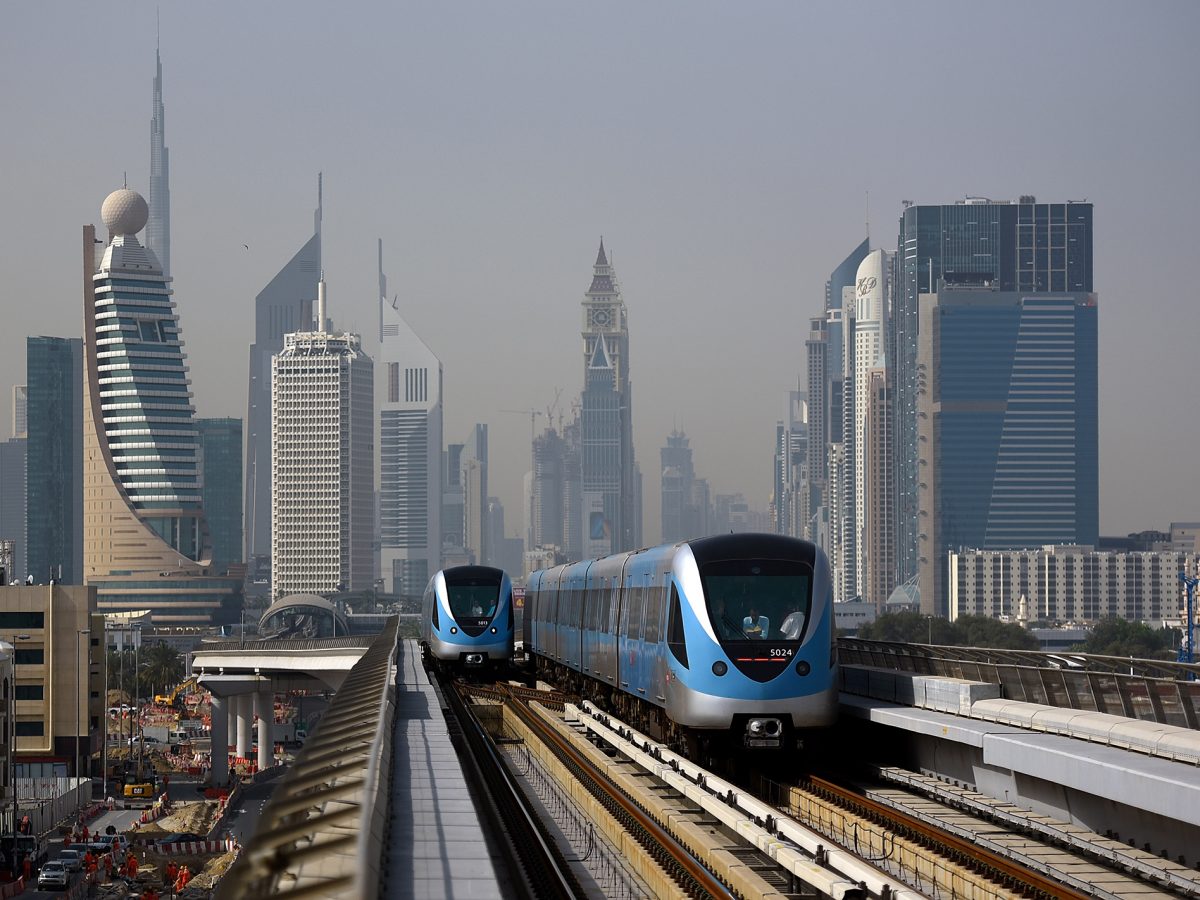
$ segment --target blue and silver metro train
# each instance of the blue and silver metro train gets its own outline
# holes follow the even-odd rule
[[[460,566],[440,570],[431,579],[423,595],[420,638],[424,654],[438,664],[458,669],[483,669],[511,662],[514,646],[514,620],[512,584],[508,575],[501,569],[482,566]]]
[[[578,691],[636,727],[694,757],[715,741],[733,742],[749,748],[782,748],[798,744],[803,730],[831,726],[837,711],[836,646],[829,565],[823,552],[811,542],[770,534],[728,534],[558,566],[533,573],[528,581],[523,628],[524,644],[539,674]]]

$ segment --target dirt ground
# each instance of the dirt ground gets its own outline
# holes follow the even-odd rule
[[[220,810],[218,801],[188,801],[173,803],[173,813],[139,828],[137,833],[150,837],[172,833],[183,833],[188,832],[203,836],[209,832]]]

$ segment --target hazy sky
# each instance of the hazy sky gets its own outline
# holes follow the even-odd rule
[[[803,369],[807,319],[821,310],[825,278],[869,227],[873,244],[894,250],[901,201],[951,202],[966,195],[1058,201],[1086,198],[1095,204],[1095,284],[1100,304],[1101,529],[1105,534],[1164,527],[1172,520],[1200,519],[1195,459],[1200,452],[1200,311],[1195,278],[1200,146],[1200,4],[1193,2],[815,3],[555,2],[350,4],[306,2],[161,4],[175,286],[199,414],[243,416],[254,296],[310,234],[317,170],[325,171],[325,270],[336,324],[374,335],[376,237],[384,238],[385,268],[407,319],[445,363],[446,440],[462,440],[477,420],[490,424],[491,491],[505,502],[509,533],[521,529],[521,478],[529,463],[529,416],[499,411],[547,407],[561,387],[564,412],[582,388],[581,304],[601,234],[611,252],[629,310],[636,452],[644,475],[647,542],[659,538],[659,448],[675,424],[691,436],[697,472],[719,492],[743,491],[758,509],[768,502],[774,426]],[[156,5],[144,2],[4,4],[0,29],[0,170],[8,180],[0,223],[3,316],[0,320],[0,437],[9,434],[10,385],[24,381],[24,336],[81,334],[80,225],[99,222],[99,203],[122,181],[147,194]]]

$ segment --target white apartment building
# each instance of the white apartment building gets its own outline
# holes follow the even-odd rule
[[[1173,550],[1118,552],[1098,551],[1087,545],[1049,545],[1034,549],[1006,550],[966,550],[949,553],[949,616],[952,621],[961,615],[1067,622],[1092,622],[1112,616],[1133,621],[1179,620],[1186,598],[1178,573],[1196,574],[1200,552]]]
[[[374,485],[374,377],[372,360],[363,352],[358,334],[325,332],[325,285],[323,279],[318,286],[318,330],[286,334],[282,351],[272,358],[272,598],[303,592],[323,594],[344,590],[369,590],[373,585]]]

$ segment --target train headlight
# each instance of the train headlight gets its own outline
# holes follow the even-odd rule
[[[497,633],[497,629],[496,627],[492,627],[490,630],[492,634],[496,634]]]
[[[806,676],[811,670],[810,664],[805,660],[801,659],[797,664],[795,669],[799,676]]]
[[[727,664],[721,660],[715,661],[712,666],[712,673],[717,676],[722,676],[726,674],[728,670]]]
[[[457,634],[458,630],[456,627],[452,626],[450,629],[450,633],[453,634]]]

